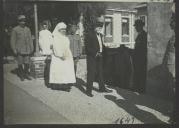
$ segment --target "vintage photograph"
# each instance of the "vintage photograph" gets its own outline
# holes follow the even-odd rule
[[[111,1],[76,1],[44,0],[3,0],[3,55],[4,97],[4,114],[3,116],[5,125],[24,124],[176,124],[175,69],[175,0],[135,0],[127,1],[121,0],[113,2]]]

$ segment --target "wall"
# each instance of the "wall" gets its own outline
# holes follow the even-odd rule
[[[165,3],[149,3],[148,6],[148,41],[149,45],[148,50],[148,70],[162,63],[163,56],[166,48],[167,43],[170,37],[171,37],[172,31],[170,28],[169,23],[170,25],[171,9],[171,4]]]
[[[170,23],[170,18],[172,13],[171,8],[171,4],[167,3],[149,3],[148,6],[148,66],[147,85],[147,93],[153,96],[160,97],[166,99],[171,99],[173,96],[173,92],[171,86],[168,82],[172,80],[166,68],[162,67],[162,62],[166,48],[168,42],[172,34],[172,30],[171,30],[169,25]]]

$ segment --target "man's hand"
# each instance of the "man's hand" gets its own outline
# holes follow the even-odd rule
[[[15,55],[17,55],[17,51],[15,50],[13,51]]]
[[[50,49],[53,49],[53,45],[50,45]]]
[[[79,56],[77,56],[78,61],[81,57],[81,53]]]
[[[96,57],[101,57],[102,55],[102,53],[101,52],[97,52]]]
[[[60,57],[60,59],[64,60],[67,59],[63,56],[64,57]]]

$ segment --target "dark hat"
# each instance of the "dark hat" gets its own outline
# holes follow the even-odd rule
[[[104,17],[102,16],[98,17],[96,19],[96,26],[98,27],[102,27],[104,23]]]
[[[137,19],[136,21],[135,19],[135,23],[134,26],[144,26],[145,24],[141,19]]]

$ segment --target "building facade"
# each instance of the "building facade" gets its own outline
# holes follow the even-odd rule
[[[135,29],[133,25],[134,25],[135,20],[135,16],[137,12],[136,10],[132,10],[114,9],[107,9],[106,11],[105,20],[104,35],[105,33],[104,41],[106,46],[109,47],[118,47],[122,44],[124,44],[128,47],[130,48],[134,48],[134,44],[135,40],[134,35]]]

